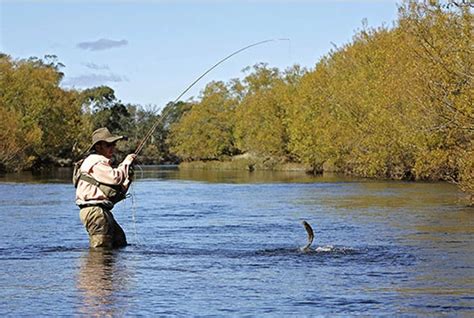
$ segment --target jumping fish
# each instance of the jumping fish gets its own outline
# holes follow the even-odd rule
[[[307,244],[299,249],[301,250],[299,251],[306,252],[310,251],[310,248],[312,243],[314,239],[314,234],[313,230],[311,226],[307,221],[303,220],[302,223],[307,233]]]

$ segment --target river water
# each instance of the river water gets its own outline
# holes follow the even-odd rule
[[[89,251],[87,235],[78,217],[78,209],[74,204],[74,187],[69,183],[70,169],[38,176],[24,175],[7,175],[0,178],[0,315],[129,316],[285,316],[438,316],[472,317],[474,313],[474,210],[464,206],[461,193],[452,185],[439,183],[410,183],[343,178],[335,176],[312,177],[299,173],[179,171],[171,167],[152,167],[139,172],[131,192],[133,196],[115,207],[114,214],[126,232],[130,245],[123,249],[112,251]],[[298,248],[306,244],[306,233],[301,223],[305,219],[314,227],[315,237],[312,251],[303,254]]]

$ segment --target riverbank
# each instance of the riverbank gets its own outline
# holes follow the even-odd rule
[[[272,157],[260,158],[246,154],[237,156],[230,157],[225,160],[194,161],[182,162],[178,165],[180,170],[207,170],[226,171],[230,170],[237,171],[295,171],[304,172],[308,174],[339,173],[349,176],[356,177],[364,177],[338,170],[331,164],[326,164],[318,170],[308,164],[292,162],[279,158]],[[461,183],[456,183],[459,189],[466,194],[465,201],[468,206],[474,207],[474,195],[471,189],[464,187]],[[448,182],[445,180],[420,180],[419,181]],[[368,178],[371,179],[379,179],[394,180],[389,178]],[[416,181],[411,179],[408,181]]]
[[[266,170],[275,171],[297,171],[310,173],[314,173],[314,168],[307,164],[286,161],[282,159],[270,157],[264,158],[258,158],[246,154],[246,155],[235,156],[226,160],[196,161],[183,162],[179,164],[179,169],[190,169],[213,170],[243,170],[250,171],[260,170],[268,171]]]

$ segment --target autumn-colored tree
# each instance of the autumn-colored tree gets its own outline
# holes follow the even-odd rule
[[[236,125],[235,134],[237,147],[244,152],[251,152],[263,156],[284,156],[286,153],[287,133],[284,121],[286,114],[284,100],[279,95],[284,92],[283,88],[284,86],[278,69],[274,68],[269,68],[264,64],[259,64],[254,66],[253,72],[244,78],[244,82],[247,93],[237,108],[235,121]]]
[[[425,179],[442,179],[456,182],[460,179],[465,180],[473,180],[466,173],[466,166],[472,165],[472,157],[474,134],[474,116],[472,80],[474,75],[473,66],[472,27],[473,23],[472,14],[468,5],[461,3],[447,7],[436,3],[431,4],[408,1],[400,8],[399,29],[406,33],[411,45],[411,56],[413,60],[413,66],[418,72],[413,82],[419,88],[415,91],[411,89],[406,90],[419,113],[417,117],[420,121],[420,137],[416,145],[418,152],[414,169],[417,177]]]
[[[240,152],[251,152],[263,157],[270,156],[282,157],[312,165],[315,171],[331,169],[365,177],[428,180],[444,180],[458,183],[472,198],[474,186],[473,167],[474,114],[472,80],[473,76],[472,15],[468,2],[453,1],[448,4],[407,0],[400,5],[398,19],[393,27],[368,28],[365,24],[355,35],[352,41],[334,49],[317,62],[314,69],[298,73],[294,81],[276,69],[258,63],[242,81],[233,80],[229,84],[237,103],[235,115],[227,125],[235,125],[235,144]],[[180,125],[180,136],[202,134],[198,127],[205,127],[205,113],[195,117],[190,114],[185,119],[186,125]],[[198,143],[190,148],[187,137],[176,141],[174,150],[186,144],[186,158],[200,158]],[[195,107],[196,112],[201,104],[197,103]],[[221,99],[222,104],[230,98]]]
[[[0,101],[2,126],[12,133],[5,137],[5,152],[0,160],[4,170],[18,170],[30,167],[43,161],[49,161],[59,158],[66,158],[70,157],[75,140],[82,128],[81,106],[79,97],[76,91],[69,91],[58,87],[63,75],[59,69],[62,64],[55,62],[55,56],[48,56],[43,60],[35,58],[16,61],[3,54],[0,58],[1,71],[0,84]]]
[[[222,82],[212,82],[206,86],[202,94],[200,102],[192,106],[192,108],[183,115],[180,121],[172,126],[169,139],[171,150],[185,160],[204,160],[217,159],[226,155],[233,155],[236,151],[233,133],[234,129],[234,124],[233,120],[236,104],[236,102],[227,86]]]

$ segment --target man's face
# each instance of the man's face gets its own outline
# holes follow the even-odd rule
[[[98,154],[102,155],[109,159],[111,159],[113,155],[115,152],[116,145],[115,143],[99,142],[96,146],[96,150]]]

